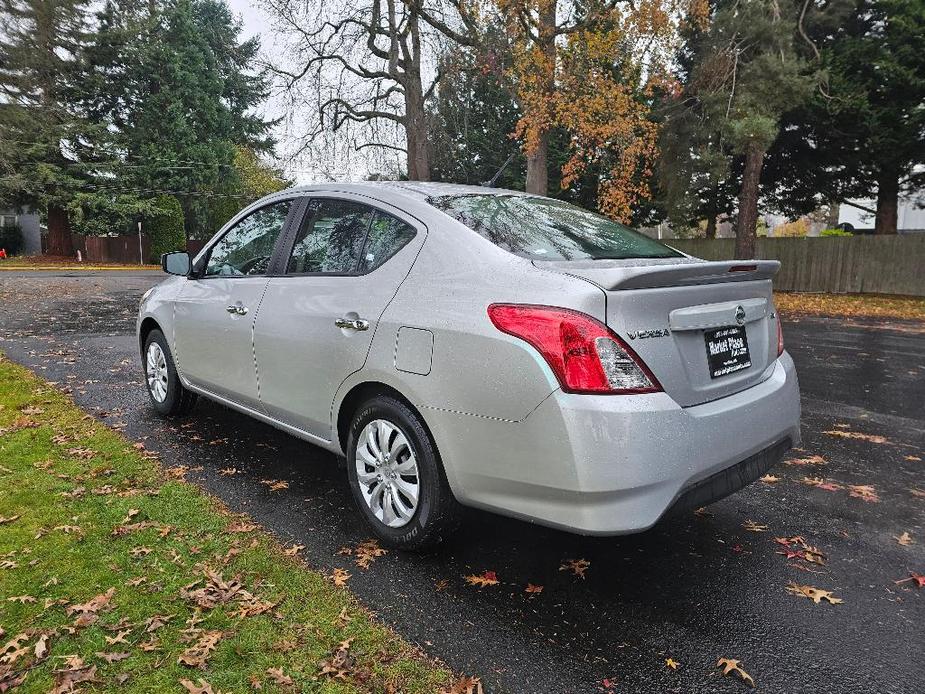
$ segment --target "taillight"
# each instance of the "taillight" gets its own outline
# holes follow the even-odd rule
[[[777,336],[777,356],[779,357],[783,354],[784,348],[784,342],[783,337],[782,326],[780,316],[778,311],[776,314]]]
[[[570,393],[622,394],[658,392],[661,388],[654,376],[629,346],[602,323],[583,313],[568,309],[544,306],[509,304],[494,304],[488,307],[489,318],[499,330],[524,340],[538,350],[555,374],[563,390]]]

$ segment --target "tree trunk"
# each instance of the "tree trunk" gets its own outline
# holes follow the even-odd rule
[[[840,203],[832,201],[828,205],[828,207],[825,222],[825,229],[833,229],[837,227],[839,223],[840,211]]]
[[[756,231],[758,216],[758,202],[759,182],[765,154],[765,149],[756,143],[749,143],[746,149],[745,158],[745,164],[738,201],[738,213],[736,231],[735,259],[754,259],[756,252]]]
[[[66,210],[59,206],[50,204],[47,211],[48,233],[48,246],[47,251],[48,255],[63,256],[71,257],[74,253],[73,241]]]
[[[711,215],[707,220],[707,223],[705,233],[705,237],[708,239],[715,239],[716,237],[717,219],[715,215]]]
[[[875,234],[897,234],[898,217],[899,174],[897,170],[888,169],[881,172],[878,178],[878,186],[875,225]]]
[[[545,73],[540,82],[547,108],[551,108],[550,104],[556,88],[555,80],[556,60],[557,0],[541,0],[539,9],[537,30],[538,40],[538,48],[542,54],[542,61],[540,67]],[[550,137],[548,125],[543,125],[533,149],[525,152],[527,160],[526,192],[538,195],[548,195],[548,150]]]
[[[545,196],[548,192],[548,148],[549,136],[548,132],[540,135],[538,146],[531,152],[527,153],[527,170],[525,187],[527,193]]]
[[[405,89],[405,121],[408,180],[430,181],[430,164],[427,119],[420,76],[418,74],[417,79],[413,76],[408,80],[409,84]]]

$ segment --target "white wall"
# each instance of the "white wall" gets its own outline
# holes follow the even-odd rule
[[[912,195],[900,199],[898,210],[898,231],[920,231],[925,230],[925,191],[918,191]],[[842,203],[840,207],[839,223],[848,222],[856,228],[874,228],[874,215]],[[856,203],[875,210],[876,200],[856,200]]]

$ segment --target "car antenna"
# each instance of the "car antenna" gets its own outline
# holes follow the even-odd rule
[[[488,181],[482,184],[483,187],[493,188],[500,177],[504,171],[514,158],[515,154],[512,152],[493,177]]]

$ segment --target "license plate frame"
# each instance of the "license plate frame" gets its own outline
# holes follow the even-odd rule
[[[752,365],[746,331],[744,326],[728,326],[704,331],[704,339],[709,371],[711,379],[721,378],[750,368]]]

